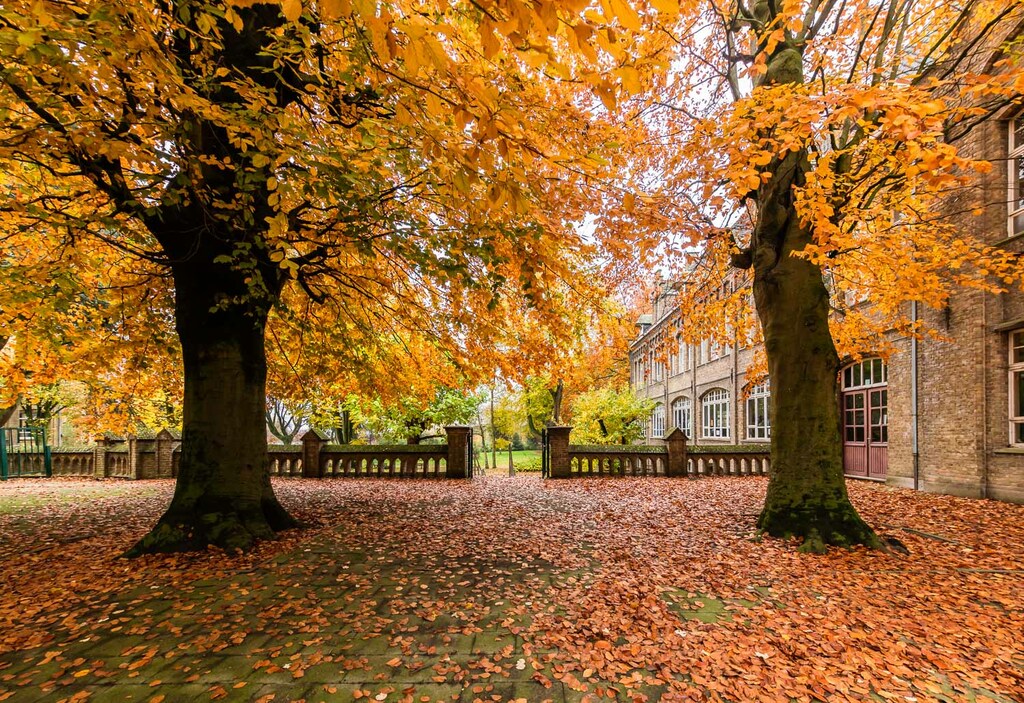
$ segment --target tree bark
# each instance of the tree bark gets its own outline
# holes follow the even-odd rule
[[[9,420],[18,409],[20,401],[19,397],[19,401],[6,408],[0,408],[0,427],[5,426]]]
[[[792,255],[812,242],[813,232],[797,215],[793,189],[804,186],[809,164],[807,149],[790,151],[776,158],[767,166],[772,177],[757,190],[758,211],[751,243],[755,302],[763,331],[771,385],[770,408],[772,423],[771,449],[772,467],[765,504],[757,522],[760,530],[777,537],[802,537],[804,551],[822,552],[830,545],[847,546],[858,544],[879,548],[883,545],[869,526],[863,521],[849,499],[844,478],[838,391],[839,358],[829,328],[829,295],[819,266]],[[783,43],[769,60],[765,84],[802,83],[802,58],[799,48]]]
[[[181,341],[184,367],[184,415],[180,466],[172,503],[151,532],[140,540],[127,554],[132,557],[143,553],[202,549],[211,544],[226,549],[249,549],[255,542],[298,524],[279,503],[272,488],[266,462],[267,446],[265,426],[266,360],[264,333],[267,317],[265,302],[224,302],[233,286],[223,286],[225,272],[213,277],[192,266],[175,266],[177,330]]]
[[[757,526],[772,536],[804,538],[804,551],[822,552],[828,545],[849,546],[857,543],[880,548],[880,542],[849,501],[844,478],[838,395],[839,360],[828,326],[828,293],[817,266],[789,254],[807,242],[809,234],[795,222],[795,214],[787,228],[786,242],[777,263],[771,267],[755,267],[754,286],[755,300],[763,328],[772,392],[770,397],[772,470],[765,504]]]

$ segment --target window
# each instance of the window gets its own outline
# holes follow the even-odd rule
[[[19,407],[19,414],[17,440],[18,443],[29,443],[34,442],[37,436],[37,429],[40,425],[39,420],[34,420],[30,412],[26,412],[25,407]]]
[[[765,382],[751,388],[746,401],[746,439],[751,440],[765,440],[770,439],[769,399],[770,395],[769,383]]]
[[[1009,143],[1008,180],[1009,192],[1008,223],[1009,237],[1024,234],[1024,113],[1011,120],[1009,127]]]
[[[711,439],[728,438],[730,434],[729,427],[729,393],[723,389],[713,389],[704,395],[701,401],[702,411],[702,437]]]
[[[664,405],[658,404],[652,412],[651,421],[651,437],[660,438],[664,436],[665,424],[665,420]]]
[[[1024,330],[1018,330],[1010,333],[1009,366],[1010,426],[1010,444],[1016,446],[1024,446]]]
[[[887,365],[879,357],[854,363],[843,369],[841,376],[843,435],[845,444],[869,444],[873,445],[888,444],[888,420]]]
[[[887,365],[879,358],[867,359],[860,362],[852,364],[843,370],[842,381],[842,389],[847,389],[871,386],[887,383]]]
[[[687,438],[692,438],[691,415],[691,403],[689,398],[678,398],[673,401],[671,406],[673,423],[675,427],[680,429],[686,434]]]

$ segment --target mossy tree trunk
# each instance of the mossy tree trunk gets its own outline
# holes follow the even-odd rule
[[[171,505],[152,531],[135,545],[129,554],[204,548],[210,544],[229,549],[249,549],[257,539],[272,537],[277,531],[296,526],[295,521],[279,503],[271,487],[266,461],[265,397],[267,369],[264,336],[267,314],[264,304],[226,303],[231,294],[244,288],[244,280],[231,281],[231,274],[224,270],[213,272],[211,264],[180,264],[174,268],[176,295],[176,324],[182,348],[184,371],[184,410],[181,455],[176,486]]]
[[[777,537],[803,537],[806,551],[823,551],[827,545],[863,544],[875,547],[882,546],[876,535],[858,514],[848,497],[844,476],[838,392],[839,359],[829,328],[829,295],[819,266],[792,255],[812,241],[813,231],[797,217],[793,189],[803,187],[809,163],[806,150],[788,152],[767,165],[772,177],[757,190],[758,210],[748,263],[753,265],[755,303],[762,325],[772,390],[770,399],[772,468],[765,504],[758,520],[760,530]],[[798,49],[783,43],[770,59],[765,83],[802,83],[802,57]]]

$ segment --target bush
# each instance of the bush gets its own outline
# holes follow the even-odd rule
[[[539,454],[535,456],[529,456],[522,458],[514,457],[514,467],[517,472],[540,472],[542,469],[542,458]]]

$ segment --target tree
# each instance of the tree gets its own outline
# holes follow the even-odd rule
[[[266,420],[267,430],[276,438],[284,444],[293,444],[295,439],[306,425],[309,408],[302,404],[293,404],[281,399],[268,396],[266,404]]]
[[[168,512],[131,553],[220,545],[238,549],[296,524],[275,498],[265,466],[266,330],[303,310],[300,296],[327,307],[338,356],[361,357],[360,340],[396,326],[439,347],[469,370],[500,363],[466,341],[478,333],[504,351],[502,363],[509,370],[556,346],[551,334],[522,338],[522,330],[559,330],[562,338],[579,329],[577,311],[602,297],[591,284],[602,271],[594,256],[609,241],[621,251],[631,234],[611,229],[583,238],[574,226],[602,195],[589,192],[612,172],[611,155],[625,139],[592,109],[595,102],[579,85],[607,100],[612,82],[579,62],[558,60],[550,46],[581,43],[596,24],[556,5],[517,2],[382,6],[324,0],[310,4],[202,1],[69,3],[17,1],[5,4],[0,20],[0,162],[18,178],[4,207],[4,232],[28,245],[39,229],[54,243],[49,260],[84,251],[146,267],[173,297],[173,326],[179,339],[184,381],[182,454],[176,489]],[[78,290],[95,291],[95,281],[84,281]],[[548,81],[541,65],[561,79]]]
[[[905,302],[915,300],[940,308],[956,283],[991,290],[1020,283],[1022,271],[1014,256],[972,240],[940,217],[953,191],[969,187],[972,174],[991,166],[957,152],[957,138],[1020,96],[1019,46],[1007,45],[992,63],[988,57],[1020,27],[1021,3],[973,1],[960,5],[930,0],[756,2],[686,3],[677,23],[655,23],[661,49],[674,52],[673,69],[660,75],[660,88],[653,100],[637,100],[649,126],[672,136],[671,154],[649,162],[647,197],[657,200],[679,243],[702,242],[698,255],[690,257],[680,302],[685,312],[699,303],[705,308],[682,333],[686,341],[720,333],[729,312],[746,302],[743,272],[752,271],[753,302],[760,322],[771,383],[772,475],[758,526],[771,535],[803,537],[806,550],[822,550],[826,545],[881,544],[848,500],[843,475],[837,397],[840,353],[856,355],[868,348],[887,349],[885,330],[922,334],[917,322],[907,318]]]
[[[451,388],[437,387],[432,396],[424,399],[407,396],[396,402],[387,405],[375,398],[363,404],[362,415],[366,426],[378,438],[386,442],[407,442],[411,444],[419,443],[426,432],[432,431],[434,436],[440,436],[441,428],[447,425],[466,424],[473,419],[484,400],[484,394],[470,394]]]
[[[630,389],[617,390],[612,388],[603,388],[587,392],[578,396],[572,406],[573,427],[572,432],[572,441],[581,444],[629,444],[644,438],[644,421],[649,417],[656,404],[653,400],[636,396]]]

